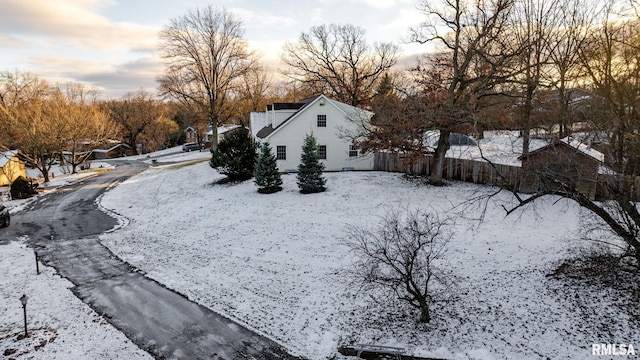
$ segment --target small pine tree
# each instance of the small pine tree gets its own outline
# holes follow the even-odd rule
[[[257,144],[249,134],[249,131],[243,126],[232,132],[222,140],[215,151],[212,151],[212,157],[209,165],[214,168],[223,175],[227,175],[228,179],[234,181],[239,181],[251,178],[253,174],[257,155]]]
[[[305,194],[312,193],[322,192],[326,190],[325,185],[327,180],[322,175],[324,168],[324,164],[318,160],[318,146],[315,138],[312,134],[305,136],[303,147],[302,146],[303,152],[301,156],[301,162],[298,166],[297,183],[300,189],[300,192]]]
[[[269,143],[265,142],[262,146],[255,165],[254,177],[255,177],[254,183],[258,186],[258,192],[265,194],[274,193],[282,190],[282,181],[281,176],[278,170],[276,158],[272,152]]]

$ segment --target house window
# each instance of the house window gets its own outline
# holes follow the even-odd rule
[[[326,115],[317,115],[317,127],[325,127],[327,126],[327,122]]]
[[[319,145],[318,150],[318,159],[326,159],[327,157],[327,149],[326,145]]]
[[[350,144],[349,147],[349,157],[357,157],[358,155],[358,151],[357,147],[352,144]]]
[[[280,145],[276,147],[276,159],[279,160],[286,160],[286,146],[282,146]]]

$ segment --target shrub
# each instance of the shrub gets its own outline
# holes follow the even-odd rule
[[[222,174],[227,176],[230,180],[246,180],[253,176],[256,159],[257,144],[251,137],[248,130],[242,127],[235,130],[221,141],[216,150],[212,150],[212,158],[209,164]]]
[[[435,303],[450,301],[455,293],[452,289],[455,285],[456,277],[447,264],[446,257],[447,244],[453,235],[449,228],[454,225],[448,218],[441,219],[437,214],[420,211],[411,212],[407,210],[406,216],[397,211],[390,211],[381,221],[377,228],[371,229],[349,225],[346,243],[351,249],[355,259],[351,273],[353,281],[368,292],[379,292],[379,299],[386,303],[391,303],[390,299],[395,298],[406,302],[420,311],[419,322],[428,322],[432,319],[431,308]]]
[[[13,182],[10,189],[11,195],[13,199],[23,199],[28,198],[35,194],[36,192],[32,185],[28,180],[21,176],[16,179]]]

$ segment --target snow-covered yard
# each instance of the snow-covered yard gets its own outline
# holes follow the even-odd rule
[[[341,271],[349,267],[353,257],[344,243],[347,225],[374,227],[389,209],[430,209],[444,212],[488,189],[471,184],[453,183],[445,187],[431,187],[404,178],[401,174],[374,172],[326,173],[328,192],[305,195],[299,194],[294,175],[284,175],[284,191],[268,195],[258,194],[252,182],[217,186],[214,181],[221,178],[205,161],[187,166],[171,165],[154,167],[107,192],[100,204],[128,219],[127,226],[101,237],[104,243],[118,255],[154,279],[183,294],[278,341],[297,354],[313,359],[331,358],[340,344],[369,343],[405,347],[414,354],[456,359],[589,359],[593,343],[632,343],[640,349],[640,327],[630,314],[620,309],[624,299],[617,292],[602,288],[573,286],[548,275],[579,248],[580,211],[574,204],[551,198],[538,204],[535,212],[524,212],[505,217],[501,204],[510,200],[506,195],[490,201],[484,223],[458,218],[448,254],[451,267],[460,278],[456,291],[460,298],[453,303],[434,309],[434,320],[428,325],[416,323],[417,314],[400,303],[383,307],[345,281]],[[57,330],[55,341],[26,356],[30,358],[143,358],[147,356],[66,290],[72,285],[45,268],[45,276],[33,274],[33,253],[18,242],[0,246],[0,267],[6,276],[0,278],[0,294],[3,299],[0,315],[0,335],[20,333],[22,311],[18,298],[24,291],[30,294],[30,320],[35,326]],[[175,154],[180,161],[207,157],[207,153]],[[6,350],[9,340],[0,338],[0,351]]]
[[[610,299],[588,291],[579,293],[591,313],[574,308],[574,291],[564,289],[562,283],[546,276],[574,251],[579,211],[573,204],[552,199],[538,205],[537,214],[527,213],[506,218],[499,204],[491,202],[481,225],[459,219],[449,252],[451,265],[461,278],[458,289],[460,300],[436,311],[436,319],[429,325],[418,325],[402,305],[384,309],[342,279],[341,270],[351,265],[351,255],[344,243],[346,225],[373,226],[387,210],[402,208],[431,208],[443,212],[484,190],[474,185],[458,183],[442,188],[429,187],[405,180],[402,175],[376,172],[327,173],[328,192],[304,196],[298,192],[294,175],[284,175],[284,192],[268,195],[258,194],[252,182],[230,185],[215,185],[214,180],[221,178],[205,162],[193,166],[149,170],[103,196],[102,205],[132,220],[128,227],[102,237],[104,242],[115,252],[153,278],[186,295],[191,299],[233,318],[289,347],[293,352],[315,359],[323,359],[334,354],[337,346],[352,342],[373,343],[406,347],[419,354],[453,358],[502,359],[527,358],[580,359],[590,356],[593,342],[626,343],[639,338],[640,330],[629,316],[612,310]],[[597,332],[604,316],[609,324],[608,332]]]

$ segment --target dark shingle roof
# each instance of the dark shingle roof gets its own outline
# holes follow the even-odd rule
[[[261,139],[264,138],[272,133],[272,132],[276,130],[270,125],[268,126],[266,126],[261,129],[256,133],[256,137],[261,138]]]

